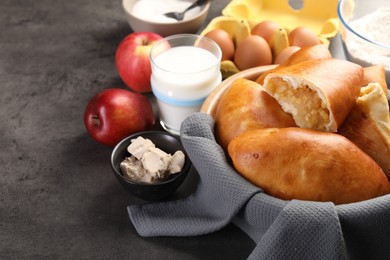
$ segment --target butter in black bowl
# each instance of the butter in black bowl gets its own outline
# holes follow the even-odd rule
[[[163,131],[148,131],[144,132],[141,132],[128,136],[117,144],[113,150],[111,156],[111,166],[114,174],[117,179],[124,188],[133,195],[144,200],[155,201],[166,199],[170,195],[177,190],[187,176],[191,166],[191,162],[183,147],[179,137]],[[143,141],[150,140],[149,144],[153,143],[155,147],[161,150],[154,153],[148,157],[150,165],[144,165],[149,169],[159,166],[153,164],[160,159],[155,160],[161,151],[165,152],[170,156],[174,155],[177,151],[182,151],[184,154],[184,162],[180,172],[169,174],[169,176],[163,179],[154,180],[150,182],[150,176],[147,176],[148,180],[144,179],[140,180],[123,173],[120,165],[126,158],[130,159],[131,155],[128,150],[129,145],[137,139],[137,141],[144,139]],[[133,153],[137,158],[146,149],[143,145],[133,145]],[[143,162],[147,163],[145,158],[140,159],[139,163]],[[132,160],[135,160],[134,156]],[[152,179],[154,179],[154,174]],[[145,169],[140,170],[144,171]]]

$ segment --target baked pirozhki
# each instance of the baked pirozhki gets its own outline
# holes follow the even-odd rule
[[[264,82],[263,86],[266,91],[277,100],[285,112],[290,113],[299,127],[331,132],[336,132],[338,128],[343,122],[349,113],[358,96],[363,78],[363,68],[359,65],[340,59],[320,59],[306,61],[286,67],[280,69],[267,75]]]
[[[346,138],[338,134],[295,127],[291,128],[271,128],[254,130],[243,133],[232,140],[228,147],[228,152],[236,171],[251,183],[263,189],[264,192],[272,196],[285,200],[297,199],[315,201],[330,201],[336,204],[341,204],[357,202],[385,195],[390,193],[390,184],[384,173],[374,160]]]
[[[241,133],[251,130],[262,128],[275,127],[283,127],[296,126],[292,116],[282,110],[278,102],[265,91],[262,86],[255,82],[247,79],[240,78],[234,81],[221,97],[218,103],[215,116],[215,133],[218,143],[226,150],[229,142],[235,137]]]
[[[381,86],[386,97],[388,96],[388,90],[386,80],[385,70],[383,65],[372,65],[374,66],[364,67],[364,76],[362,84],[362,86],[366,86],[370,83],[379,83]]]
[[[346,137],[374,159],[381,167],[390,180],[390,122],[389,107],[387,97],[384,92],[382,86],[378,83],[370,83],[367,87],[362,87],[360,91],[360,95],[347,118],[340,128],[338,133]]]
[[[318,44],[316,45],[304,47],[299,50],[293,54],[284,62],[273,69],[261,74],[255,81],[262,85],[266,76],[267,75],[280,69],[286,67],[305,61],[319,59],[328,59],[332,58],[331,54],[328,48],[323,44]]]

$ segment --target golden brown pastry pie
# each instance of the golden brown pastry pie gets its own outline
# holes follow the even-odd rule
[[[264,89],[279,102],[285,112],[290,113],[299,127],[331,132],[336,132],[338,128],[344,121],[358,97],[363,77],[363,67],[348,61],[336,59],[320,59],[301,62],[297,64],[282,68],[267,75],[264,82]]]
[[[389,107],[386,95],[384,93],[382,86],[378,83],[370,83],[367,87],[362,87],[360,91],[360,95],[347,118],[339,129],[339,134],[340,134],[346,137],[374,159],[382,168],[386,175],[390,180],[390,122]]]
[[[290,56],[287,60],[273,69],[270,70],[260,75],[255,81],[262,85],[267,74],[274,72],[281,68],[289,66],[305,61],[309,60],[322,59],[328,59],[332,58],[331,54],[328,48],[323,44],[316,44],[318,45],[304,47]]]
[[[366,200],[390,193],[390,184],[382,170],[373,159],[346,138],[338,134],[305,129],[296,127],[290,128],[271,128],[248,131],[238,136],[231,141],[228,147],[228,152],[237,171],[251,183],[261,188],[268,194],[286,200],[295,199],[317,201],[331,201],[336,204],[343,204]]]
[[[386,80],[385,70],[383,65],[375,65],[368,67],[364,67],[364,78],[362,84],[362,86],[366,86],[370,83],[378,83],[382,86],[383,90],[384,93],[387,98],[388,94],[388,90]]]
[[[264,90],[262,86],[255,82],[247,79],[240,78],[234,81],[221,97],[218,103],[215,116],[215,132],[218,143],[226,150],[228,143],[236,136],[245,131],[261,128],[274,127],[282,127],[295,126],[295,123],[291,116],[283,111],[277,101],[266,92]]]

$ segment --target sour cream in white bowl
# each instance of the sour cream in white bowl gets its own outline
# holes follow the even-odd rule
[[[182,21],[178,21],[172,18],[164,16],[164,13],[175,11],[182,12],[196,1],[194,0],[123,0],[122,5],[126,15],[129,24],[133,31],[147,31],[154,32],[162,36],[166,36],[183,33],[197,33],[207,16],[210,6],[210,1],[206,1],[206,3],[200,6],[193,8],[186,13]]]

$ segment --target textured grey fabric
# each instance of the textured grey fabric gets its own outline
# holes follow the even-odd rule
[[[276,218],[274,222],[263,236],[257,243],[255,250],[251,254],[250,259],[342,259],[346,259],[346,252],[340,226],[333,203],[324,203],[306,202],[293,200],[289,203],[286,206]],[[261,215],[257,215],[261,219]]]
[[[202,120],[203,124],[198,124],[197,121],[189,121],[188,128],[186,127],[182,134],[183,145],[196,148],[191,150],[189,155],[193,164],[201,175],[199,183],[195,194],[182,200],[156,204],[154,205],[130,206],[128,208],[129,215],[138,233],[143,236],[151,236],[168,235],[185,236],[205,234],[219,229],[228,224],[252,195],[259,191],[257,187],[250,185],[235,172],[232,168],[228,166],[224,153],[220,147],[216,145],[212,131],[213,127],[213,121],[210,118]]]
[[[239,176],[229,164],[221,148],[215,141],[213,132],[214,128],[213,121],[209,114],[197,113],[186,119],[182,126],[181,133],[182,142],[200,176],[200,180],[196,192],[185,199],[142,205],[132,205],[128,207],[128,213],[138,233],[142,236],[190,236],[209,233],[224,227],[228,223],[233,222],[251,237],[257,244],[248,259],[385,259],[390,258],[390,195],[363,202],[337,206],[332,203],[325,203],[294,200],[290,201],[285,201],[269,196]]]

